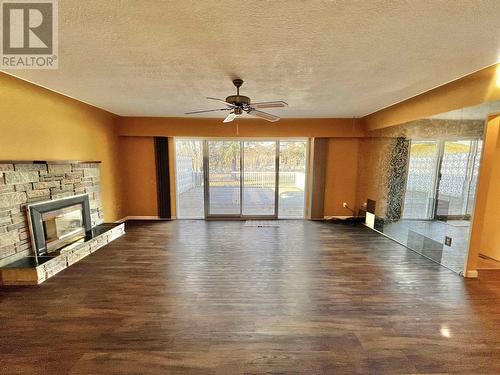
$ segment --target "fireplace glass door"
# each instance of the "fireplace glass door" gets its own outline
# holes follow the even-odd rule
[[[47,252],[53,252],[77,240],[85,237],[85,230],[83,220],[83,208],[81,204],[75,205],[48,212],[42,214],[42,220],[45,237]]]

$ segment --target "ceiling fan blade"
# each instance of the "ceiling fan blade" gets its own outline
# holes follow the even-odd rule
[[[237,116],[236,114],[232,113],[231,113],[223,120],[223,124],[224,123],[232,122]]]
[[[225,101],[225,100],[217,98],[210,97],[206,97],[206,99],[210,100],[214,100],[222,103],[232,108],[236,107],[232,104]]]
[[[210,112],[223,111],[230,110],[230,108],[223,108],[219,109],[207,110],[193,111],[184,113],[185,115],[194,114]]]
[[[272,108],[287,107],[288,105],[289,104],[284,101],[271,101],[267,102],[262,102],[252,103],[251,102],[250,107],[255,108]]]
[[[252,116],[257,117],[264,119],[268,121],[275,122],[281,119],[280,118],[280,117],[264,112],[258,110],[252,109],[247,112],[247,113]]]

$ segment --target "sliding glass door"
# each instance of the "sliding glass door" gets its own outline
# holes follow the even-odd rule
[[[181,219],[199,219],[205,217],[204,202],[204,187],[203,164],[203,141],[194,139],[180,139],[175,141],[176,179],[177,205],[177,217]]]
[[[482,140],[458,140],[454,141],[411,141],[408,175],[403,214],[403,219],[420,219],[425,220],[459,218],[466,218],[470,216],[475,193],[482,145]]]
[[[439,145],[438,141],[411,141],[408,172],[407,185],[405,196],[403,219],[431,219],[434,214],[435,191],[436,187],[438,162],[439,162]]]
[[[278,204],[279,210],[278,214],[280,218],[303,218],[305,205],[306,177],[307,153],[307,141],[303,140],[283,140],[279,142],[279,199]]]
[[[437,191],[437,201],[435,214],[436,218],[463,217],[470,215],[468,211],[468,202],[474,198],[475,184],[471,183],[476,172],[474,171],[476,155],[476,151],[478,142],[471,140],[461,140],[457,141],[444,141],[440,169]]]
[[[228,140],[211,140],[206,142],[205,154],[205,173],[207,181],[205,192],[205,197],[207,209],[207,217],[216,217],[220,216],[231,217],[239,217],[241,214],[241,142]]]
[[[274,141],[243,141],[243,175],[242,216],[258,217],[262,216],[277,217],[276,207],[277,209],[277,180],[278,176],[277,171],[278,165],[277,150],[278,142]]]
[[[220,139],[195,140],[191,139],[176,139],[176,178],[178,218],[213,218],[274,219],[279,217],[288,218],[304,218],[307,153],[307,140],[242,140]]]
[[[206,145],[206,155],[205,172],[207,180],[205,192],[207,217],[212,218],[222,217],[277,218],[277,181],[278,177],[277,170],[277,141],[255,141],[207,140]]]

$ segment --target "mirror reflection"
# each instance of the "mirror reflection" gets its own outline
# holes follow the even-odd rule
[[[463,273],[468,251],[471,226],[482,159],[484,138],[488,116],[493,113],[500,112],[500,102],[494,102],[453,111],[371,132],[370,137],[365,146],[366,170],[361,179],[367,196],[371,198],[367,216],[367,225],[372,227],[420,254],[458,273]]]

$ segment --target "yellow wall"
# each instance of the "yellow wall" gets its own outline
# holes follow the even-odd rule
[[[467,269],[474,271],[477,267],[478,254],[483,254],[500,261],[500,180],[500,116],[492,116],[488,122],[484,144],[484,150],[478,186],[476,195],[477,195],[469,253],[467,265]]]
[[[349,209],[343,208],[342,203],[346,202],[350,208],[354,209],[357,215],[359,207],[356,203],[356,190],[358,175],[358,164],[360,139],[354,138],[330,138],[328,145],[327,164],[326,171],[324,213],[325,216],[350,216],[353,214]]]
[[[122,218],[121,193],[118,163],[118,139],[114,125],[115,115],[7,75],[0,72],[0,160],[66,160],[101,161],[101,183],[103,207],[106,221],[114,221]]]
[[[154,140],[152,137],[120,137],[120,150],[121,154],[120,161],[122,168],[124,203],[126,216],[152,216],[156,217],[158,214],[157,197]]]

